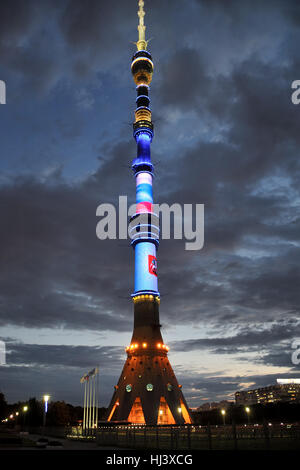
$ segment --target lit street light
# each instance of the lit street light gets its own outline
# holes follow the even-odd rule
[[[225,427],[225,423],[226,411],[225,409],[222,409],[221,412],[223,419],[223,424]]]
[[[48,402],[50,398],[50,396],[48,395],[44,395],[43,397],[44,403],[44,407],[43,424],[43,435],[45,431],[46,421],[46,416],[48,409]]]
[[[248,422],[248,426],[250,422],[250,408],[248,407],[246,407],[245,410],[247,414]]]
[[[23,407],[23,426],[25,429],[26,416],[26,412],[28,411],[28,407],[29,406],[25,405]]]

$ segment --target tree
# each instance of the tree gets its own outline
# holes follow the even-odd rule
[[[7,417],[7,403],[5,399],[5,395],[1,392],[0,393],[0,418],[1,420]]]
[[[49,425],[58,426],[62,426],[70,424],[71,420],[71,414],[69,405],[68,405],[63,401],[57,401],[49,404],[49,408],[47,416],[47,424]]]
[[[43,421],[43,410],[42,403],[38,401],[37,401],[35,397],[28,399],[28,409],[27,414],[26,421],[29,426],[41,426]]]

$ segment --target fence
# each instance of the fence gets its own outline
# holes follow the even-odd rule
[[[199,425],[170,426],[114,425],[116,426],[105,425],[97,429],[96,435],[96,439],[99,446],[109,446],[130,448],[172,450],[208,450],[267,449],[275,449],[279,450],[300,449],[300,425],[295,425],[291,426],[287,425],[270,425],[266,423],[265,425],[257,425],[237,426],[233,425],[219,426],[197,426]]]
[[[67,438],[78,439],[87,439],[85,440],[95,439],[96,437],[97,432],[97,428],[87,428],[85,429],[81,426],[67,426],[65,429],[65,435]]]

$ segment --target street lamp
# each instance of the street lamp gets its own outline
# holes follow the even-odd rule
[[[226,410],[225,409],[221,409],[221,413],[223,418],[223,424],[225,427],[225,422]]]
[[[44,395],[43,397],[44,403],[44,407],[43,424],[43,435],[45,431],[46,421],[46,416],[48,409],[48,402],[50,398],[50,396],[48,395]]]
[[[250,408],[249,407],[245,407],[245,410],[247,414],[248,422],[248,426],[250,422]]]
[[[24,406],[23,407],[23,425],[25,429],[26,414],[26,413],[28,410],[28,406],[26,405]]]

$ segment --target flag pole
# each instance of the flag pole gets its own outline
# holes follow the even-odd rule
[[[89,386],[90,390],[90,394],[89,411],[89,433],[90,435],[91,424],[92,412],[91,414],[92,409],[91,411],[92,403],[92,386],[90,385],[92,385],[90,382]]]
[[[92,418],[92,422],[93,432],[94,432],[95,416],[95,374],[93,377],[93,407]]]
[[[98,366],[97,382],[97,388],[96,405],[96,428],[98,428],[98,416],[99,400],[99,368]]]
[[[83,432],[85,435],[86,425],[86,379],[84,382],[84,405],[83,422]]]

